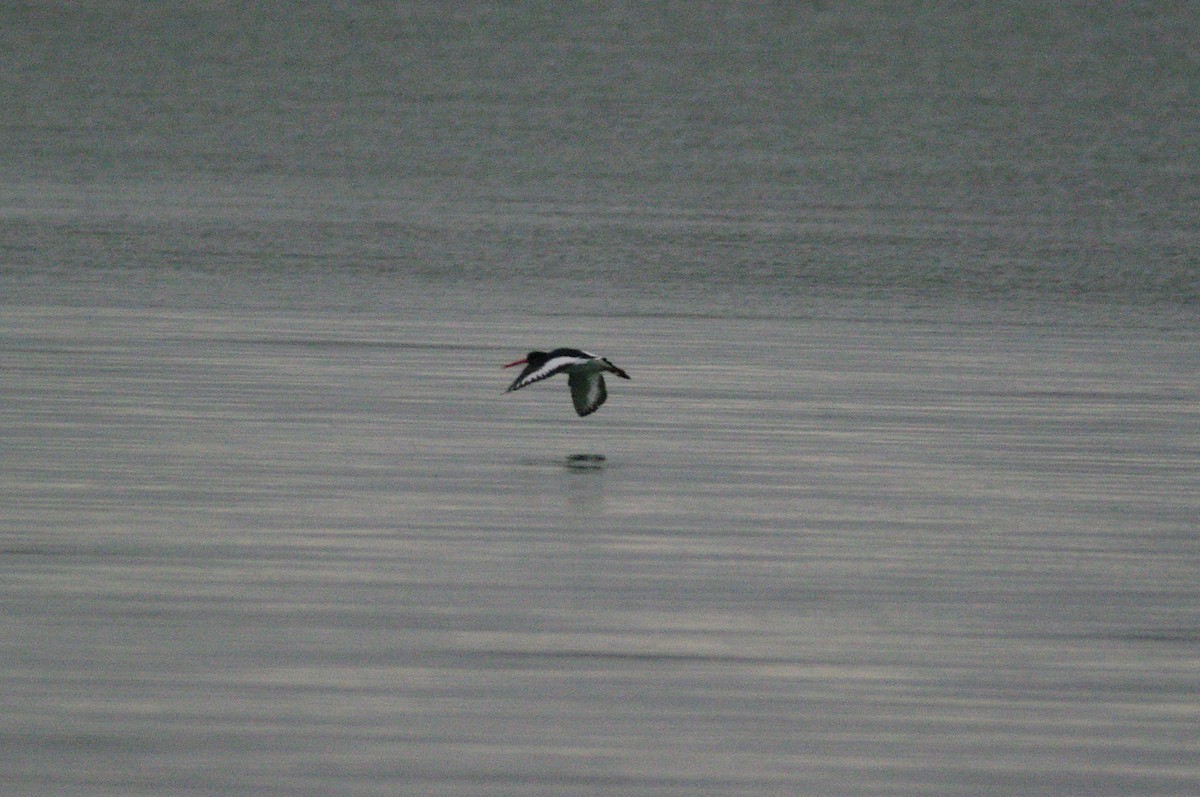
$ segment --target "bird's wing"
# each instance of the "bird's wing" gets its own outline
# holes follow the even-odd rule
[[[538,381],[545,379],[558,373],[567,367],[588,361],[584,358],[575,356],[560,355],[552,357],[540,366],[528,365],[506,390],[508,392],[519,389]]]
[[[580,417],[586,416],[598,409],[605,401],[607,396],[603,375],[598,372],[588,374],[573,373],[569,375],[569,384],[575,409]]]

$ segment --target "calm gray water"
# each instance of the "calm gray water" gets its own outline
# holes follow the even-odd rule
[[[176,8],[123,2],[5,6],[0,17],[0,655],[0,793],[16,795],[963,795],[1200,794],[1200,150],[1200,21],[1185,2],[1058,9],[1018,3],[948,8],[852,3],[574,7],[432,4]],[[630,372],[595,416],[577,419],[561,378],[508,395],[505,364],[533,347],[597,350]],[[567,467],[576,454],[604,456],[601,468]]]

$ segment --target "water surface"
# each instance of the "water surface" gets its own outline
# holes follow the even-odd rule
[[[122,3],[14,6],[0,11],[0,168],[0,754],[4,794],[666,795],[1196,794],[1199,772],[1200,568],[1200,346],[1195,16],[1185,4],[1056,11],[1025,4],[898,13],[891,4],[581,9],[359,5],[333,11],[150,7]],[[561,380],[506,395],[503,362],[554,345],[598,351],[629,371],[597,414],[579,420]]]

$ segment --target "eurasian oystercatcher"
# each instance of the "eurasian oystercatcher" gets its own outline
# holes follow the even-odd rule
[[[573,402],[579,417],[587,416],[603,404],[607,396],[603,373],[610,372],[624,379],[631,379],[627,373],[604,358],[580,350],[568,348],[559,348],[549,352],[530,351],[526,357],[503,366],[505,368],[526,364],[525,368],[505,392],[510,392],[563,372],[567,373]]]

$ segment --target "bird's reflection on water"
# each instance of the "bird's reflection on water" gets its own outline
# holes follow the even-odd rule
[[[525,467],[546,468],[552,468],[561,466],[573,471],[595,471],[602,470],[606,467],[607,459],[604,454],[584,453],[566,455],[562,458],[557,457],[523,458],[519,463]]]
[[[605,467],[606,458],[603,454],[581,453],[579,454],[573,454],[566,457],[565,464],[568,469],[580,471],[591,470],[599,470]]]

